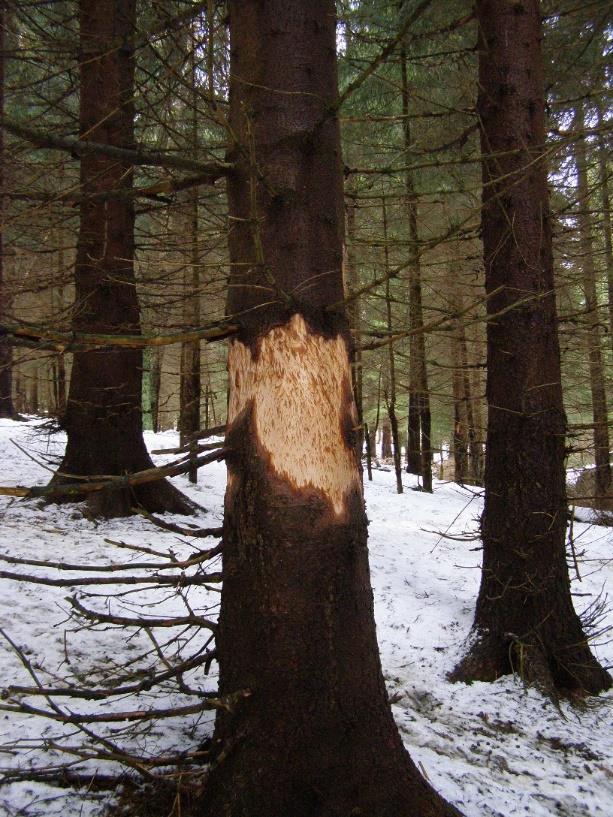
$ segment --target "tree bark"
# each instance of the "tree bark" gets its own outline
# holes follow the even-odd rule
[[[609,436],[607,399],[601,335],[601,324],[596,282],[596,272],[594,263],[587,160],[585,139],[582,134],[584,127],[583,105],[579,102],[574,119],[574,129],[580,134],[574,144],[577,177],[578,211],[577,220],[581,253],[582,284],[585,301],[586,326],[586,343],[588,356],[590,388],[592,405],[595,472],[595,504],[601,507],[611,487],[610,441]]]
[[[387,410],[391,435],[397,494],[403,493],[401,452],[398,423],[396,412],[396,374],[394,345],[392,340],[393,322],[391,292],[387,212],[385,196],[382,196],[382,216],[384,251],[384,266],[386,279],[385,290],[387,329],[390,339],[388,345],[388,379],[386,393]]]
[[[358,427],[356,431],[356,450],[360,459],[364,450],[363,405],[363,376],[361,342],[361,298],[353,297],[347,304],[347,317],[352,338],[351,366],[352,374],[352,383],[358,418]],[[359,278],[354,246],[355,238],[355,223],[357,206],[353,201],[349,200],[346,206],[346,222],[347,226],[345,246],[345,267],[346,290],[348,295],[352,295],[359,290]]]
[[[72,330],[116,334],[140,335],[140,316],[134,274],[134,205],[131,196],[116,196],[106,200],[97,194],[133,188],[133,167],[124,160],[99,153],[84,153],[81,162],[81,185],[80,226],[75,267],[75,303],[72,321]],[[142,350],[106,348],[74,354],[65,421],[67,444],[65,457],[53,481],[57,483],[71,482],[73,476],[120,475],[154,467],[144,444],[142,432]],[[121,148],[134,147],[134,54],[135,0],[80,0],[80,137]],[[192,512],[193,508],[169,482],[162,481],[131,489],[125,488],[95,494],[90,501],[92,512],[110,516],[128,514],[138,503],[150,511]]]
[[[603,133],[606,127],[605,120],[601,104],[597,102],[599,135],[598,140],[598,158],[599,182],[602,204],[603,232],[607,278],[608,309],[609,321],[609,339],[613,351],[613,249],[611,215],[611,205],[608,172],[608,162],[609,154]]]
[[[481,146],[484,157],[482,225],[487,292],[501,291],[489,299],[487,380],[488,424],[485,475],[485,505],[482,518],[483,570],[473,629],[474,637],[469,654],[452,674],[452,679],[492,680],[513,670],[553,695],[559,690],[598,692],[609,687],[611,679],[591,653],[579,619],[573,608],[565,552],[567,509],[564,462],[566,418],[563,410],[546,167],[542,156],[544,141],[544,103],[539,0],[476,0],[479,35],[479,88],[478,111],[481,121]]]
[[[6,339],[0,338],[0,418],[15,418],[17,414],[13,403],[12,388],[12,372],[13,364],[12,347]],[[5,208],[5,164],[4,131],[0,126],[0,315],[3,319],[9,307],[9,297],[6,285],[4,269],[4,230]],[[0,5],[0,122],[4,116],[4,86],[6,42],[6,30],[8,11],[8,4],[1,0]]]
[[[228,477],[223,538],[224,579],[217,644],[220,667],[220,695],[244,691],[245,697],[232,711],[218,713],[214,744],[220,752],[219,764],[214,763],[197,812],[200,817],[342,817],[352,814],[401,817],[457,815],[423,780],[405,751],[390,712],[378,656],[366,548],[367,531],[355,437],[356,416],[349,361],[350,339],[343,309],[328,306],[342,303],[343,196],[339,131],[333,105],[337,98],[334,0],[231,0],[231,127],[238,140],[236,173],[229,182],[231,275],[227,313],[241,316],[242,330],[229,346]]]
[[[425,334],[420,330],[423,326],[423,317],[420,258],[419,253],[419,237],[417,221],[417,200],[412,172],[408,168],[405,175],[405,184],[409,234],[408,254],[409,316],[409,329],[414,331],[409,340],[409,390],[408,413],[407,472],[422,476],[424,491],[432,492],[432,482],[431,418],[426,359]],[[408,162],[411,148],[411,135],[409,115],[409,95],[406,51],[402,46],[401,53],[402,106],[403,120],[404,148]]]
[[[201,361],[200,339],[182,344],[180,383],[180,410],[179,427],[182,446],[186,439],[199,430],[200,426]],[[200,322],[200,272],[199,211],[198,188],[194,188],[189,193],[189,230],[190,262],[186,269],[185,305],[184,310],[186,327],[197,329]],[[196,58],[197,43],[196,30],[192,29],[190,59],[191,123],[191,144],[196,155],[199,143],[198,134],[198,103],[197,84],[198,80]],[[197,483],[197,469],[193,463],[188,473],[189,480],[193,483]],[[196,453],[195,442],[191,460],[195,463]]]

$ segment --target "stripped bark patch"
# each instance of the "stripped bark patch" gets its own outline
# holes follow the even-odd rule
[[[353,425],[358,424],[354,406],[346,397],[351,394],[349,360],[346,346],[342,337],[327,339],[310,331],[302,316],[297,314],[285,325],[273,329],[261,339],[257,357],[246,345],[236,340],[231,342],[228,361],[230,388],[228,419],[229,428],[249,403],[253,405],[254,428],[258,441],[269,456],[274,471],[296,489],[315,489],[327,498],[338,516],[344,514],[346,494],[361,488],[355,456],[343,430],[347,425],[347,419]]]

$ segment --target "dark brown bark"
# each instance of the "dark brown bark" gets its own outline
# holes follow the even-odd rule
[[[140,335],[140,317],[134,274],[134,208],[131,196],[103,199],[97,194],[133,188],[133,167],[125,161],[100,153],[84,153],[81,162],[81,185],[80,226],[75,267],[75,303],[72,321],[73,330],[114,334]],[[142,349],[105,348],[74,354],[65,421],[67,444],[65,456],[54,482],[69,482],[72,475],[118,475],[145,470],[153,466],[144,443],[142,433]],[[135,0],[80,0],[80,137],[121,148],[134,147],[134,48]],[[190,512],[193,508],[170,483],[163,481],[142,486],[97,493],[90,502],[93,511],[106,515],[125,515],[138,503],[153,512]]]
[[[474,641],[468,655],[451,676],[456,679],[492,680],[513,670],[553,694],[558,690],[598,692],[609,687],[611,678],[592,656],[580,621],[573,608],[565,552],[567,510],[564,463],[565,415],[563,410],[546,169],[542,155],[544,140],[544,114],[539,1],[477,0],[479,35],[479,113],[481,120],[481,147],[485,157],[482,223],[487,291],[501,290],[487,301],[488,375],[487,381],[488,425],[485,476],[485,506],[482,518],[483,571],[474,624]]]
[[[600,505],[607,496],[611,485],[610,443],[609,436],[607,399],[602,345],[601,340],[601,322],[596,283],[596,273],[593,254],[592,227],[591,223],[586,144],[583,136],[579,136],[574,144],[577,175],[577,189],[579,208],[577,219],[581,254],[582,283],[585,300],[586,328],[586,344],[588,356],[590,389],[592,401],[593,431],[595,474],[595,503]],[[575,113],[574,129],[581,134],[584,129],[584,119],[582,106],[580,102]]]
[[[392,341],[393,323],[392,306],[390,282],[390,267],[388,237],[387,211],[385,197],[382,197],[382,216],[384,251],[384,267],[386,279],[385,288],[387,331],[390,338],[388,345],[388,380],[386,392],[387,409],[391,434],[396,486],[397,493],[403,493],[401,452],[398,423],[396,412],[396,374],[394,345]]]
[[[431,419],[426,360],[425,334],[419,330],[423,327],[423,317],[419,239],[417,220],[417,199],[412,171],[407,169],[405,176],[406,201],[409,233],[408,260],[409,312],[409,329],[414,331],[409,340],[409,387],[408,410],[407,472],[422,476],[422,484],[425,491],[432,491]],[[403,117],[404,147],[408,161],[411,148],[411,135],[409,115],[409,96],[407,62],[405,48],[401,48],[402,108]]]
[[[361,342],[361,299],[357,296],[349,300],[347,306],[347,318],[353,342],[351,354],[352,383],[358,418],[358,427],[356,431],[356,449],[361,460],[364,448],[363,407],[363,376]],[[355,227],[357,205],[350,199],[346,206],[346,222],[347,226],[345,248],[345,267],[346,290],[349,296],[359,291],[359,278],[354,246],[356,226]]]
[[[607,282],[609,328],[609,340],[613,351],[613,251],[610,192],[608,175],[609,171],[608,164],[609,154],[605,140],[604,133],[606,125],[601,104],[597,102],[599,135],[598,139],[598,164],[600,192],[602,204],[603,235],[604,241]]]
[[[13,365],[12,348],[6,339],[0,338],[0,418],[16,418],[16,411],[13,403],[12,390],[12,369]],[[5,167],[4,144],[4,131],[0,126],[0,319],[4,318],[9,305],[9,297],[6,285],[4,271],[4,232],[5,206]],[[4,111],[5,41],[8,9],[5,0],[0,0],[0,122],[3,118]]]
[[[200,429],[201,362],[200,341],[196,340],[182,345],[180,384],[180,408],[179,427],[182,443]],[[189,191],[189,229],[190,263],[186,269],[185,306],[184,311],[186,327],[197,329],[200,322],[200,270],[199,215],[198,188]],[[198,152],[198,107],[196,57],[197,41],[194,30],[192,34],[190,55],[191,71],[191,140],[194,153]],[[194,447],[191,459],[193,464],[188,473],[189,480],[193,483],[197,483],[197,470],[195,466],[196,448]]]
[[[199,817],[344,817],[351,814],[403,817],[457,815],[423,780],[406,754],[390,712],[377,651],[366,547],[366,524],[354,431],[356,418],[349,363],[349,336],[343,312],[326,308],[343,301],[342,270],[343,199],[339,132],[333,106],[337,96],[335,53],[335,8],[333,0],[231,0],[231,127],[239,142],[237,174],[229,182],[231,275],[228,312],[243,315],[243,329],[229,349],[230,397],[227,443],[231,447],[223,539],[224,579],[217,644],[220,667],[220,694],[249,690],[248,696],[231,712],[218,712],[214,745],[220,750],[197,810]]]
[[[381,459],[391,459],[393,455],[392,440],[391,427],[389,420],[381,422]]]

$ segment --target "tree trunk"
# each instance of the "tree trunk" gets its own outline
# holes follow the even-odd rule
[[[231,128],[240,143],[233,155],[238,167],[229,182],[231,276],[227,314],[240,315],[242,328],[229,350],[228,468],[223,544],[224,578],[217,643],[221,695],[244,695],[230,711],[219,711],[214,742],[223,755],[213,767],[197,811],[199,817],[343,817],[353,814],[402,817],[457,815],[423,780],[405,751],[390,712],[377,651],[366,542],[367,530],[355,441],[356,416],[349,361],[350,339],[343,309],[342,262],[343,200],[339,131],[336,116],[335,6],[333,0],[231,0]]]
[[[479,35],[479,100],[484,183],[482,221],[488,314],[487,402],[489,407],[485,475],[485,506],[482,518],[483,568],[471,650],[451,678],[492,680],[513,670],[553,695],[558,690],[598,692],[610,686],[610,677],[593,657],[572,603],[565,551],[567,509],[564,463],[566,418],[563,410],[546,169],[542,154],[544,142],[544,107],[539,0],[476,0]]]
[[[182,344],[180,384],[180,408],[179,427],[182,445],[200,429],[201,356],[199,339]],[[198,187],[194,187],[189,193],[189,230],[190,262],[186,270],[185,302],[184,311],[186,328],[196,329],[200,322],[200,264]],[[194,153],[198,155],[198,106],[196,58],[197,38],[194,29],[192,32],[190,58],[191,66],[190,86],[191,95],[191,140]],[[197,454],[197,441],[193,440],[188,477],[191,483],[197,483],[197,468],[195,463]]]
[[[347,304],[347,317],[351,334],[353,340],[351,361],[352,383],[358,418],[358,427],[356,431],[356,450],[361,460],[364,447],[363,408],[363,376],[361,342],[361,303],[359,297],[353,297]],[[359,278],[354,246],[355,234],[356,204],[350,200],[346,207],[346,217],[347,229],[345,247],[345,268],[346,290],[348,295],[353,295],[359,288]]]
[[[16,418],[16,411],[13,403],[12,390],[12,369],[13,365],[12,346],[0,337],[0,418]],[[4,318],[9,306],[9,297],[6,286],[4,271],[4,240],[5,200],[5,178],[4,129],[0,126],[0,318]],[[0,4],[0,122],[4,114],[4,94],[5,46],[8,4],[2,0]]]
[[[597,101],[599,135],[598,140],[598,157],[599,183],[602,202],[603,233],[604,239],[606,269],[607,273],[608,311],[609,319],[609,339],[613,351],[613,250],[611,216],[611,206],[608,173],[608,164],[609,154],[603,133],[607,126],[601,105]]]
[[[396,412],[396,374],[394,345],[392,340],[393,322],[390,280],[390,269],[388,237],[387,211],[385,197],[382,196],[382,216],[384,251],[384,266],[386,279],[385,288],[387,331],[389,336],[388,351],[388,387],[386,397],[388,417],[391,434],[394,465],[396,480],[396,489],[399,494],[403,493],[401,451],[400,447],[398,423]]]
[[[391,426],[389,420],[381,422],[381,459],[391,459],[393,455]]]
[[[426,360],[425,335],[421,330],[423,326],[423,318],[419,240],[417,221],[417,200],[412,172],[407,169],[405,177],[406,200],[409,232],[408,259],[409,307],[409,329],[415,331],[409,337],[409,389],[408,412],[407,472],[422,476],[424,491],[432,492],[431,419]],[[405,157],[408,165],[411,147],[411,136],[409,116],[409,95],[406,53],[403,46],[401,53],[402,106]]]
[[[606,387],[601,338],[600,310],[597,296],[596,273],[593,254],[592,227],[589,209],[590,205],[586,149],[585,138],[580,134],[574,144],[577,174],[578,212],[577,219],[581,253],[581,263],[587,327],[586,335],[592,408],[595,469],[595,500],[597,506],[602,506],[611,486],[610,441],[609,436]],[[575,113],[574,126],[575,130],[582,134],[584,127],[583,105],[579,103]]]
[[[134,208],[132,196],[116,196],[103,201],[95,194],[132,188],[133,168],[125,162],[97,154],[81,158],[81,218],[75,267],[75,303],[72,322],[73,330],[114,334],[140,334],[140,317],[134,274]],[[66,415],[67,449],[54,483],[71,481],[71,476],[116,475],[144,470],[153,466],[144,443],[142,432],[142,351],[107,348],[74,354]],[[80,138],[126,148],[134,147],[134,52],[135,0],[80,0]],[[193,508],[168,481],[155,482],[133,489],[121,488],[92,495],[91,511],[104,515],[125,515],[138,503],[151,511],[191,512]]]

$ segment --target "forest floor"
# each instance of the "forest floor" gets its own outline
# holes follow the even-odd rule
[[[397,496],[391,470],[376,470],[366,489],[372,573],[382,661],[397,723],[411,755],[434,786],[468,817],[589,817],[606,817],[613,812],[611,693],[573,705],[563,701],[558,706],[511,676],[492,684],[450,685],[445,676],[458,660],[470,628],[479,579],[478,519],[483,502],[477,492],[436,481],[433,496],[413,491],[414,479],[405,474],[405,494]],[[115,687],[169,668],[203,649],[209,632],[198,628],[128,630],[107,624],[87,626],[75,616],[69,598],[76,596],[84,607],[127,616],[215,615],[219,597],[217,588],[185,585],[178,596],[174,588],[152,585],[47,586],[0,578],[0,691],[12,685]],[[90,777],[118,772],[111,758],[119,749],[139,759],[196,750],[210,732],[213,716],[209,711],[124,723],[61,724],[57,719],[72,714],[107,716],[113,712],[197,706],[201,699],[171,681],[149,692],[97,701],[13,693],[0,702],[0,817],[92,817],[103,814],[115,796],[94,784],[81,790],[37,780],[17,780],[15,776],[39,777],[63,764]],[[0,501],[0,556],[79,565],[160,562],[170,550],[177,559],[211,545],[211,540],[193,539],[160,530],[141,517],[100,522],[89,520],[80,505],[43,506],[40,500],[24,500],[1,496]],[[0,421],[1,485],[44,485],[50,475],[40,463],[52,468],[64,445],[63,435],[43,432],[40,421],[21,423]],[[605,595],[613,574],[613,529],[574,521],[573,532],[577,563],[571,570],[576,607],[581,611]],[[225,466],[216,463],[201,469],[197,487],[178,477],[176,484],[207,510],[189,522],[206,528],[221,524]],[[3,562],[0,570],[64,579],[109,574]],[[597,636],[593,647],[604,665],[613,665],[612,633]],[[215,688],[215,664],[206,679],[201,668],[186,673],[183,680],[192,687]],[[176,447],[177,433],[146,434],[150,449]],[[129,576],[154,577],[180,571],[132,567]],[[20,702],[50,712],[55,720],[13,710]],[[613,611],[609,602],[599,624],[600,631],[613,624]],[[159,555],[132,550],[125,545],[148,547]],[[160,464],[173,458],[167,454],[154,457]]]

